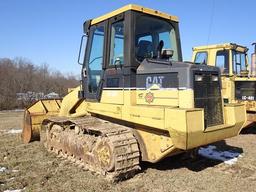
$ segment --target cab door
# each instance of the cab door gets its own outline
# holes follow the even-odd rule
[[[98,24],[91,27],[88,41],[86,51],[86,55],[83,72],[87,74],[83,75],[86,76],[86,81],[84,81],[85,93],[85,97],[86,99],[99,101],[101,96],[103,84],[103,80],[104,72],[103,68],[106,58],[105,59],[106,32],[106,25],[103,21],[103,23]]]

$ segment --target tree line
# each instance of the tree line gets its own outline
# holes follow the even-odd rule
[[[5,58],[0,58],[0,110],[6,110],[18,108],[23,108],[31,104],[35,99],[35,97],[24,99],[18,99],[16,95],[29,95],[26,93],[35,93],[31,95],[44,95],[50,93],[57,93],[61,98],[67,94],[68,88],[72,88],[79,85],[79,80],[73,75],[64,75],[58,71],[54,71],[50,70],[47,64],[43,64],[39,66],[34,64],[26,59],[22,58],[11,59]]]

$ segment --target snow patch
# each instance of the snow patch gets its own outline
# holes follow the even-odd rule
[[[3,172],[7,172],[10,173],[8,172],[16,173],[20,171],[15,169],[11,170],[10,170],[5,167],[1,167],[0,165],[0,173]]]
[[[25,110],[23,109],[16,109],[12,110],[0,110],[0,112],[1,114],[9,112],[23,112]]]
[[[23,190],[21,189],[18,189],[14,190],[6,190],[3,192],[21,192]]]
[[[236,163],[239,157],[243,157],[242,156],[240,153],[229,151],[218,151],[216,148],[218,147],[211,145],[210,145],[206,147],[201,147],[198,152],[198,154],[204,157],[211,159],[223,161],[225,164],[232,165]]]
[[[8,169],[4,167],[0,167],[0,172],[6,172],[7,170]]]
[[[23,109],[16,109],[12,111],[19,112],[23,112],[25,110]]]
[[[20,129],[12,129],[7,132],[7,133],[14,134],[18,134],[22,132],[22,129],[18,128]]]

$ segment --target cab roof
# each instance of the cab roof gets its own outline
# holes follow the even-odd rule
[[[168,19],[172,21],[178,22],[178,17],[176,16],[170,15],[166,13],[165,13],[155,10],[148,8],[143,7],[138,5],[130,4],[129,4],[125,6],[113,11],[102,16],[96,18],[91,20],[91,25],[96,24],[100,22],[110,18],[126,11],[127,11],[131,10],[140,12],[155,16],[160,17],[166,19]]]
[[[230,49],[242,52],[247,52],[248,50],[248,48],[244,46],[233,43],[224,43],[220,44],[215,44],[203,46],[199,46],[193,47],[193,51],[201,51],[211,49],[222,49],[220,48],[226,49]]]

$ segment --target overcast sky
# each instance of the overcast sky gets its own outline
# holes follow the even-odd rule
[[[127,4],[132,3],[155,9],[170,14],[178,16],[180,21],[180,28],[183,58],[185,60],[191,60],[192,50],[193,46],[225,42],[234,42],[253,48],[249,45],[256,40],[256,1],[252,0],[154,0],[72,0],[0,0],[0,58],[8,58],[23,57],[28,59],[32,62],[39,65],[46,62],[51,68],[66,73],[80,74],[80,67],[77,63],[77,59],[81,35],[82,37],[82,25],[85,20],[96,17],[116,9]]]

